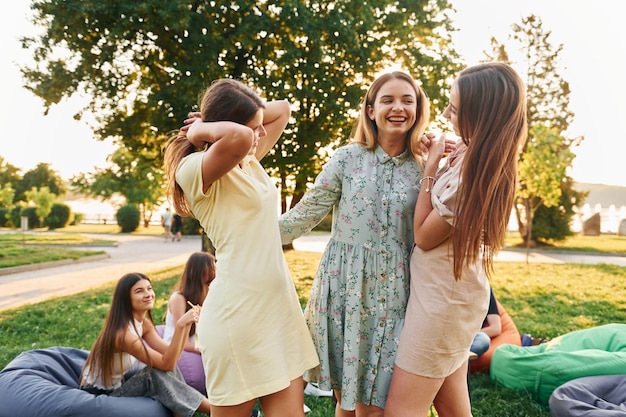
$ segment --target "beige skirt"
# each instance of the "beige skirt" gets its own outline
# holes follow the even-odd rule
[[[453,274],[453,266],[448,244],[443,244],[436,248],[428,251],[423,251],[415,246],[410,259],[411,284],[405,322],[396,359],[396,365],[405,371],[418,375],[433,378],[444,378],[456,371],[468,358],[468,352],[475,335],[480,330],[487,313],[489,301],[489,285],[487,277],[480,262],[465,270],[461,280],[455,281]]]

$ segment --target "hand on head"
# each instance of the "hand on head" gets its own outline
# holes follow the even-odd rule
[[[181,131],[186,131],[189,129],[190,125],[197,121],[202,121],[202,117],[200,112],[192,112],[188,113],[188,118],[184,120],[184,124],[185,125],[180,128]]]

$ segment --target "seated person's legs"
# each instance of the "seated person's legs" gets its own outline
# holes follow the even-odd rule
[[[475,353],[476,355],[475,359],[485,353],[489,349],[491,342],[490,337],[486,334],[482,332],[478,332],[475,336],[469,351]]]

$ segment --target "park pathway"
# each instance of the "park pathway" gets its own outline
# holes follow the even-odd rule
[[[180,242],[165,241],[164,236],[136,235],[121,235],[106,235],[105,239],[115,239],[118,245],[101,247],[107,254],[103,256],[97,256],[81,261],[63,261],[42,267],[34,265],[23,268],[7,269],[0,270],[0,311],[43,301],[50,298],[74,294],[92,288],[116,281],[124,274],[130,272],[142,272],[149,276],[153,272],[184,264],[191,253],[201,250],[201,236],[184,236]],[[102,235],[84,234],[102,240]]]
[[[140,272],[148,274],[164,269],[183,265],[191,253],[201,250],[201,236],[184,236],[180,242],[165,242],[163,236],[133,235],[107,235],[106,238],[118,240],[116,246],[101,248],[107,252],[105,256],[93,257],[87,262],[73,261],[66,263],[62,262],[43,266],[32,265],[24,268],[0,270],[0,311],[40,302],[51,298],[73,294],[116,281],[126,272]],[[545,252],[530,252],[529,262],[538,263],[605,263],[626,266],[626,256],[614,256]],[[294,241],[294,250],[322,252],[329,238],[328,234],[310,234]],[[506,250],[498,255],[497,261],[526,262],[526,251],[512,251]],[[102,239],[102,235],[88,235]]]

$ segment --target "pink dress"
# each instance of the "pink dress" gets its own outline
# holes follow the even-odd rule
[[[489,283],[485,272],[480,261],[464,269],[461,280],[455,281],[453,273],[453,264],[451,239],[426,252],[414,246],[410,261],[410,293],[404,326],[395,365],[406,371],[418,375],[433,378],[443,378],[449,376],[468,360],[468,351],[474,337],[481,327],[489,305]],[[452,225],[455,214],[456,200],[460,178],[461,159],[464,155],[459,155],[455,166],[446,166],[440,170],[431,193],[433,208]]]

